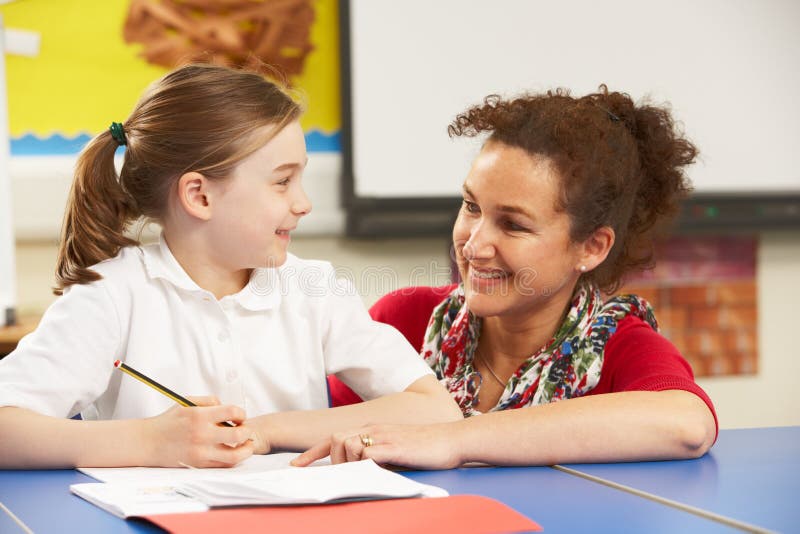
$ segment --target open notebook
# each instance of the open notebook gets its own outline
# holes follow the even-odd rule
[[[370,459],[358,462],[302,468],[289,468],[257,472],[245,471],[219,470],[209,473],[204,470],[192,470],[191,476],[170,483],[169,479],[155,478],[102,483],[71,484],[70,490],[82,498],[120,517],[124,517],[205,511],[213,507],[238,506],[316,504],[365,500],[417,497],[443,497],[448,495],[444,489],[416,482],[380,467]]]
[[[274,470],[289,468],[291,461],[300,454],[293,452],[285,452],[250,456],[242,462],[233,467],[225,468],[209,468],[199,469],[177,468],[135,467],[100,468],[90,467],[81,467],[77,470],[101,482],[143,482],[156,484],[161,481],[176,482],[206,478],[211,474],[222,473],[229,477],[233,473],[240,474],[257,473]],[[312,465],[330,465],[330,458],[326,457],[313,463]]]

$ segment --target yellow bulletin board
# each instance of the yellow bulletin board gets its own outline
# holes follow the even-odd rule
[[[20,0],[0,6],[5,27],[40,33],[40,50],[36,57],[6,56],[7,86],[12,156],[76,154],[90,138],[105,129],[111,122],[124,120],[147,85],[168,71],[168,67],[147,62],[142,56],[143,44],[124,41],[123,30],[132,0]],[[309,0],[314,14],[309,33],[311,49],[305,58],[302,73],[288,77],[304,97],[307,111],[302,121],[306,134],[309,151],[338,151],[341,119],[339,95],[339,30],[336,0]],[[261,0],[265,3],[277,0]]]

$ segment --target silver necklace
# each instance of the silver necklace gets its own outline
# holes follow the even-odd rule
[[[497,382],[503,387],[505,388],[506,382],[502,381],[489,364],[485,357],[482,354],[476,347],[475,351],[480,358],[483,363]]]

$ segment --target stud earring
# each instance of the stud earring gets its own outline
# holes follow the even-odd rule
[[[586,272],[587,269],[585,265],[581,265],[579,268],[579,269],[582,273]]]

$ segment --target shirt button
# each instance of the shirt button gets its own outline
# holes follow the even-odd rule
[[[231,369],[227,371],[226,376],[228,382],[233,382],[238,378],[238,374],[236,370],[232,369]]]
[[[224,343],[229,340],[229,336],[227,332],[228,331],[223,330],[219,331],[219,332],[217,337],[219,342]]]

